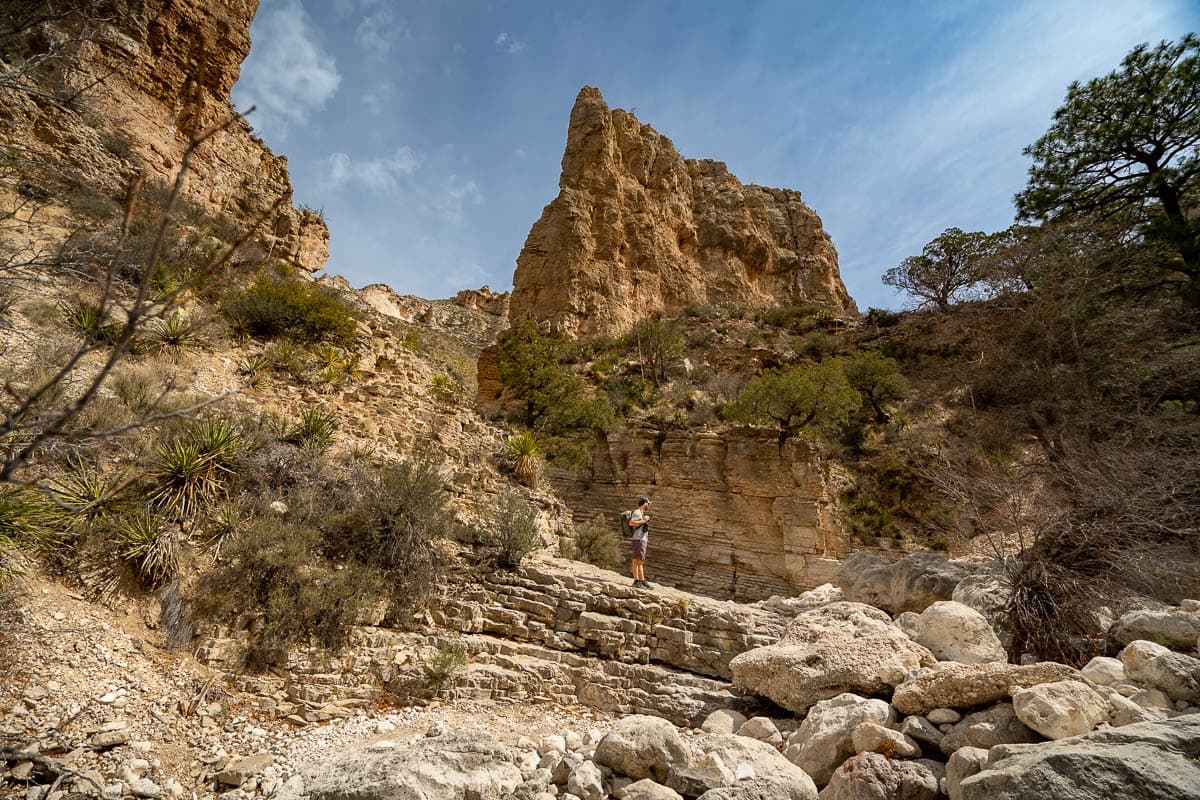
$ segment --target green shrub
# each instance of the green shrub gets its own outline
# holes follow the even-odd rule
[[[642,371],[656,387],[667,379],[669,372],[681,362],[684,356],[684,345],[683,338],[673,324],[658,319],[642,319],[635,323],[629,332],[623,337],[622,342],[626,351],[636,355],[642,367]]]
[[[161,319],[153,321],[146,329],[144,339],[152,350],[169,350],[177,355],[186,350],[201,346],[204,341],[202,323],[193,320],[185,313],[176,311]]]
[[[350,348],[357,340],[357,314],[337,293],[307,280],[262,273],[249,288],[228,291],[222,301],[221,310],[235,331],[264,339],[287,338],[303,342],[331,342]]]
[[[105,476],[98,463],[71,458],[63,472],[49,483],[50,496],[55,504],[77,521],[86,524],[91,524],[110,514],[119,506],[130,483],[128,472],[120,472]]]
[[[525,499],[513,491],[505,491],[500,498],[486,533],[486,540],[493,563],[502,568],[515,568],[531,553],[542,545],[536,524],[536,515]]]
[[[576,528],[574,537],[560,539],[560,555],[567,558],[586,562],[605,569],[615,569],[622,564],[621,540],[618,536],[614,522],[607,521],[603,515],[598,515],[588,523]]]
[[[461,643],[443,639],[438,641],[434,648],[434,652],[423,665],[427,684],[431,691],[436,695],[440,694],[451,677],[465,667],[468,662],[468,654],[465,646]]]
[[[768,370],[745,385],[729,412],[731,418],[742,422],[761,423],[772,422],[779,427],[781,441],[805,432],[829,434],[841,428],[847,421],[851,412],[861,406],[861,396],[849,385],[842,362],[838,359],[829,359],[812,366]]]
[[[758,311],[756,317],[759,322],[779,328],[785,328],[797,333],[805,333],[814,329],[823,320],[829,317],[829,310],[820,306],[802,303],[798,305],[781,307],[765,308]]]
[[[112,344],[120,333],[123,326],[119,323],[109,322],[103,309],[99,304],[82,301],[60,303],[59,310],[62,318],[66,324],[89,343]]]
[[[251,609],[262,615],[256,638],[246,653],[246,665],[261,670],[281,660],[290,645],[313,644],[328,648],[340,648],[365,610],[386,587],[376,571],[352,561],[336,568],[320,559],[322,534],[311,526],[292,523],[273,516],[253,520],[240,535],[231,538],[215,568],[202,577],[193,597],[194,608],[204,617],[230,622]]]
[[[444,407],[451,408],[460,405],[465,395],[465,390],[460,382],[445,373],[439,373],[432,376],[431,383],[431,393],[435,401]]]
[[[430,597],[447,565],[438,543],[439,539],[454,538],[459,524],[449,504],[449,495],[444,488],[438,462],[431,455],[418,453],[412,459],[388,465],[375,472],[364,473],[365,480],[318,488],[319,494],[311,498],[322,505],[312,521],[324,532],[327,551],[334,557],[354,560],[393,577],[390,594],[398,609],[406,612]]]

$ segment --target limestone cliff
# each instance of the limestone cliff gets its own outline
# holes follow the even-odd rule
[[[60,173],[117,197],[136,170],[160,181],[173,180],[191,136],[231,116],[230,90],[250,49],[249,28],[258,6],[257,0],[209,3],[198,0],[103,0],[79,4],[69,12],[30,0],[17,0],[2,12],[0,30],[9,31],[0,65],[8,80],[0,80],[0,140],[31,161],[52,166]],[[307,271],[322,269],[328,256],[328,231],[323,220],[311,211],[294,209],[286,159],[271,152],[239,118],[205,142],[194,155],[184,193],[210,212],[224,213],[243,225],[261,222],[261,241],[274,252]]]
[[[802,440],[790,440],[781,447],[772,432],[744,429],[719,434],[640,430],[611,434],[592,450],[591,468],[585,480],[557,473],[552,478],[556,490],[571,509],[576,527],[599,516],[604,524],[614,525],[618,510],[631,507],[641,493],[652,497],[652,518],[647,576],[652,580],[718,598],[757,600],[776,594],[789,596],[831,580],[849,545],[833,510],[837,491],[827,465]]]
[[[857,311],[839,276],[836,251],[817,214],[802,202],[799,192],[741,184],[720,161],[682,159],[670,140],[626,111],[609,108],[597,88],[583,87],[571,113],[558,194],[532,228],[517,262],[510,312],[511,320],[532,319],[568,336],[615,335],[627,329],[637,315],[730,301],[755,308],[813,302],[850,315]]]

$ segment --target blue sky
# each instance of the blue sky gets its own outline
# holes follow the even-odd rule
[[[233,93],[237,108],[259,107],[249,119],[270,147],[288,157],[297,203],[323,210],[332,232],[329,270],[359,286],[381,281],[401,292],[436,298],[484,284],[509,289],[516,257],[532,224],[555,195],[569,111],[581,85],[599,86],[611,106],[626,108],[669,137],[685,157],[722,159],[743,182],[798,189],[822,218],[839,252],[843,277],[859,307],[899,307],[905,302],[880,283],[881,274],[949,226],[996,231],[1012,223],[1012,195],[1023,187],[1028,163],[1020,151],[1044,132],[1069,83],[1112,71],[1131,46],[1200,30],[1200,4],[1178,0],[1047,0],[979,2],[739,2],[692,0],[494,2],[443,0],[262,0],[251,30],[253,46]]]

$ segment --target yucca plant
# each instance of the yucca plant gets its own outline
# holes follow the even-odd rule
[[[120,323],[108,323],[101,305],[85,301],[59,303],[58,308],[64,321],[87,341],[93,343],[112,343],[122,328]]]
[[[331,410],[326,410],[309,406],[302,411],[300,420],[288,429],[283,439],[287,442],[311,451],[320,452],[328,448],[334,440],[338,426],[337,415]]]
[[[168,350],[178,355],[185,350],[199,346],[203,343],[202,324],[192,319],[185,313],[176,311],[148,326],[145,338],[149,347],[159,350]]]
[[[225,502],[217,505],[209,515],[204,542],[214,554],[219,554],[233,537],[237,535],[245,526],[248,518],[245,509],[239,504],[235,502]]]
[[[528,485],[536,482],[541,470],[541,449],[536,437],[532,432],[526,430],[513,434],[506,440],[504,448],[504,455],[511,465],[515,475],[524,483]]]
[[[68,470],[49,483],[50,497],[55,504],[71,516],[74,521],[90,524],[107,515],[118,501],[130,481],[128,473],[124,471],[105,476],[97,464],[88,462],[72,456],[68,462]]]
[[[432,376],[431,383],[431,393],[436,401],[444,407],[453,407],[458,405],[464,394],[464,390],[461,384],[451,376],[443,373],[439,373]]]
[[[296,380],[303,380],[307,377],[308,369],[307,359],[308,355],[304,348],[292,341],[284,339],[273,343],[263,351],[263,355],[267,358],[271,368],[276,371],[286,373]]]
[[[53,532],[61,522],[62,516],[43,494],[29,488],[8,486],[0,488],[0,581],[21,571],[16,557],[19,551],[46,544]]]
[[[158,447],[149,477],[151,484],[149,499],[154,508],[183,520],[192,519],[204,507],[226,493],[229,480],[234,476],[233,460],[242,445],[241,434],[234,428],[222,421],[202,423],[178,438]]]
[[[135,569],[144,584],[152,587],[160,585],[178,573],[180,543],[178,533],[160,517],[149,510],[122,520],[116,527],[114,531],[120,556]]]

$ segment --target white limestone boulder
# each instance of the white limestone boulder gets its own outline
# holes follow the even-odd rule
[[[1129,680],[1142,685],[1162,690],[1173,700],[1183,700],[1193,704],[1200,703],[1200,660],[1171,650],[1154,642],[1138,640],[1129,644],[1119,654]]]
[[[913,640],[929,649],[938,660],[971,663],[1007,662],[1007,654],[998,637],[982,613],[968,606],[954,601],[939,601],[933,603],[921,612],[916,622],[914,632],[909,634]]]
[[[594,760],[598,765],[606,767],[636,780],[648,778],[664,784],[672,763],[686,763],[689,757],[688,750],[674,725],[660,718],[642,715],[633,715],[621,719],[597,745]]]
[[[1022,666],[1003,663],[967,664],[943,662],[930,669],[921,671],[896,687],[892,701],[897,710],[906,715],[926,714],[938,708],[967,709],[1009,698],[1012,687],[1024,687],[1077,677],[1078,673],[1071,667],[1053,662],[1045,662]]]
[[[825,785],[840,764],[854,754],[853,732],[859,725],[869,722],[885,725],[895,721],[895,712],[884,700],[868,699],[848,693],[815,704],[797,730],[788,737],[788,745],[784,752],[786,757],[813,778],[817,785]]]
[[[1057,740],[1087,733],[1109,718],[1111,707],[1107,699],[1080,681],[1067,680],[1041,684],[1026,688],[1015,688],[1012,695],[1015,714],[1021,722],[1044,737]]]
[[[735,686],[770,699],[787,709],[803,713],[815,703],[847,692],[873,694],[888,692],[916,669],[936,663],[928,649],[915,643],[892,625],[890,617],[878,609],[860,603],[838,602],[799,615],[787,628],[778,644],[753,649],[736,656],[730,663]]]

